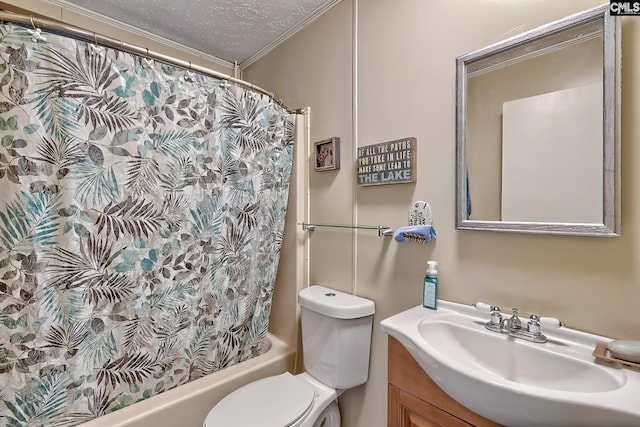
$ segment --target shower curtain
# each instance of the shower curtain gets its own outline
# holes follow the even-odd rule
[[[81,423],[259,354],[267,331],[272,294],[282,237],[292,161],[294,117],[267,97],[217,79],[86,42],[9,23],[0,24],[0,426],[69,426]]]

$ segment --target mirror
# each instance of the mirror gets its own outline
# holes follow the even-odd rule
[[[598,236],[618,236],[620,228],[620,99],[621,35],[619,18],[610,16],[607,4],[546,25],[457,58],[457,74],[456,229],[462,229]]]

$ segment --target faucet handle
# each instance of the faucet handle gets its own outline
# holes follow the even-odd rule
[[[540,334],[541,332],[540,317],[535,314],[530,315],[530,319],[527,324],[527,328],[528,332],[535,334]]]
[[[509,322],[510,328],[515,329],[520,329],[521,327],[521,322],[518,316],[518,308],[513,307],[515,308],[512,308],[512,316],[509,320]]]
[[[491,306],[490,313],[490,324],[497,326],[499,326],[500,325],[502,321],[502,317],[500,308],[496,306]]]

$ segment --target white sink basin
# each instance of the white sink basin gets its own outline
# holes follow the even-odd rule
[[[614,390],[624,385],[624,376],[615,370],[597,365],[593,363],[550,350],[543,345],[530,343],[478,328],[475,323],[469,327],[463,323],[469,319],[460,319],[461,316],[453,316],[447,320],[439,320],[423,319],[418,326],[419,332],[425,343],[438,343],[431,346],[433,350],[440,353],[442,357],[462,362],[469,371],[481,371],[488,375],[494,376],[517,383],[546,389],[579,392],[598,392]]]
[[[596,342],[607,342],[612,339],[567,328],[547,328],[542,331],[549,338],[546,344],[536,344],[486,330],[484,325],[489,315],[472,307],[440,300],[438,311],[416,307],[381,321],[382,330],[395,338],[407,349],[431,378],[446,392],[463,405],[486,418],[507,426],[629,426],[640,425],[640,372],[595,363],[592,354]]]

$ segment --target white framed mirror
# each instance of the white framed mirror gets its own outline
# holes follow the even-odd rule
[[[610,15],[607,4],[551,23],[457,58],[456,177],[456,229],[596,236],[618,236],[620,231],[620,110],[621,48],[620,18]]]

